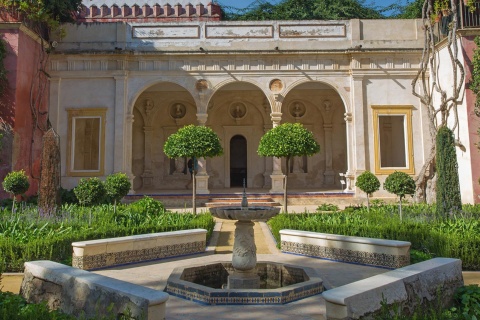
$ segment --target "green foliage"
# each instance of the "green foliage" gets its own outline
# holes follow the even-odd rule
[[[135,210],[142,212],[145,214],[150,215],[156,215],[161,214],[165,212],[165,209],[163,203],[152,198],[147,196],[144,196],[143,198],[131,204],[131,207]]]
[[[469,85],[469,89],[475,94],[475,114],[480,118],[480,37],[476,35],[474,42],[477,47],[474,51],[473,57],[471,62],[473,68]],[[480,127],[477,131],[477,133],[480,137]],[[477,148],[480,148],[480,144],[477,143]]]
[[[316,208],[316,211],[339,211],[339,207],[338,206],[334,204],[325,203],[320,205]]]
[[[82,178],[79,183],[74,189],[75,195],[79,202],[83,206],[91,206],[96,205],[102,202],[106,194],[105,188],[101,180],[96,177],[86,179]]]
[[[406,196],[404,195],[413,195],[415,192],[415,183],[413,179],[407,173],[401,172],[396,171],[389,175],[386,179],[384,183],[384,189],[391,193],[392,193],[400,197],[400,200]]]
[[[79,202],[75,194],[74,189],[65,189],[61,187],[60,186],[60,191],[61,203],[64,204],[79,204]]]
[[[223,154],[223,149],[220,143],[220,141],[216,133],[210,127],[202,126],[189,125],[180,129],[175,133],[169,136],[164,146],[164,153],[170,158],[175,158],[184,157],[191,158],[214,157]]]
[[[5,41],[2,39],[0,39],[0,96],[2,96],[6,89],[8,85],[7,75],[7,71],[4,63],[6,56],[7,52],[6,45]],[[0,135],[0,141],[3,136],[4,135]],[[1,142],[0,144],[0,151],[1,149]]]
[[[267,157],[275,157],[279,158],[284,157],[305,156],[311,156],[320,151],[320,147],[314,137],[312,132],[305,128],[299,123],[284,123],[270,130],[261,138],[257,152],[260,156]]]
[[[458,310],[461,315],[460,319],[469,320],[477,320],[480,313],[480,287],[477,285],[470,285],[468,286],[464,286],[459,288],[456,293],[455,296],[456,303],[458,307]]]
[[[120,201],[124,197],[127,195],[131,188],[131,184],[129,179],[125,173],[116,173],[108,176],[107,177],[104,184],[106,193],[106,195],[116,203]]]
[[[396,18],[403,19],[411,19],[422,18],[422,11],[425,0],[409,0],[406,5],[401,8],[400,9],[401,13],[397,15],[396,14]]]
[[[3,188],[6,192],[10,193],[15,196],[25,193],[28,189],[30,185],[27,176],[23,170],[18,171],[13,171],[7,174],[7,175],[2,183]]]
[[[435,206],[421,204],[404,206],[404,218],[401,222],[396,205],[388,205],[373,207],[369,211],[364,207],[358,207],[354,210],[348,210],[332,213],[280,214],[271,219],[268,223],[276,240],[280,243],[279,233],[280,229],[292,229],[352,236],[408,241],[412,243],[411,249],[432,257],[446,257],[462,259],[462,266],[464,270],[480,270],[480,257],[477,252],[480,247],[480,206],[464,206],[462,214],[458,214],[448,220],[437,219]],[[417,254],[417,258],[421,258],[421,254]]]
[[[374,192],[378,191],[380,187],[380,183],[377,177],[369,171],[365,171],[357,177],[356,184],[354,185],[364,192],[369,196],[371,196]]]
[[[448,127],[444,126],[438,130],[436,142],[436,167],[437,171],[436,194],[437,214],[441,217],[447,218],[453,212],[461,210],[462,206],[461,199],[458,173],[458,169],[453,132]]]
[[[328,20],[351,19],[359,18],[362,19],[374,19],[383,17],[378,11],[366,5],[364,0],[344,0],[340,1],[336,0],[283,0],[277,4],[273,4],[268,1],[258,1],[244,10],[240,10],[226,7],[227,10],[224,15],[225,20],[248,20],[252,21],[265,20]]]
[[[103,205],[87,208],[76,205],[63,205],[59,213],[48,215],[42,215],[36,207],[26,207],[19,215],[12,215],[8,209],[0,209],[0,265],[4,263],[6,272],[21,272],[25,261],[42,260],[50,260],[71,265],[72,251],[71,246],[72,242],[170,231],[200,228],[208,230],[207,237],[211,236],[215,222],[211,214],[165,213],[161,214],[157,211],[145,211],[139,206],[134,204],[128,205],[120,204],[117,208],[117,214],[114,214],[112,205]],[[91,210],[91,223],[89,223],[90,217]]]

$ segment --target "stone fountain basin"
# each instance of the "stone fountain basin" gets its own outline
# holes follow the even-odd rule
[[[261,220],[267,220],[273,217],[279,213],[280,208],[259,206],[255,207],[255,206],[250,207],[245,208],[239,207],[218,207],[209,209],[212,215],[218,218],[223,219],[238,220],[242,221]]]
[[[258,262],[255,271],[260,277],[260,289],[224,289],[228,276],[234,272],[231,262],[219,262],[206,265],[197,265],[175,268],[167,281],[166,292],[172,295],[206,305],[253,305],[276,304],[284,304],[318,294],[324,291],[323,281],[312,268],[291,265],[271,262]]]

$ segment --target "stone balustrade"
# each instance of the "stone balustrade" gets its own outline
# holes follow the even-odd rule
[[[34,261],[25,263],[25,271],[20,293],[29,303],[46,302],[50,309],[58,309],[68,314],[88,319],[104,316],[118,318],[118,316],[127,312],[136,319],[161,320],[165,319],[166,303],[169,297],[167,293],[111,278],[50,261]]]
[[[137,262],[153,260],[163,258],[179,256],[204,252],[206,248],[206,242],[207,230],[203,229],[190,229],[177,231],[147,234],[114,238],[85,241],[72,243],[73,253],[72,266],[80,269],[89,270]]]
[[[391,306],[395,304],[395,308],[402,310],[402,314],[413,314],[416,309],[443,306],[447,307],[452,304],[454,294],[457,288],[463,285],[461,260],[448,258],[437,258],[415,264],[329,290],[322,293],[326,303],[326,320],[341,320],[362,319],[367,316],[372,319],[381,309],[382,303]]]
[[[409,265],[410,261],[410,242],[370,238],[347,236],[285,229],[280,231],[281,241],[281,250],[284,252],[304,255],[344,262],[364,264],[388,268],[397,268]]]

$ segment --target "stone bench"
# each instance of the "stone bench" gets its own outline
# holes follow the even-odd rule
[[[177,231],[147,234],[114,238],[85,241],[72,243],[73,251],[72,266],[84,270],[89,270],[118,265],[184,255],[205,252],[206,246],[207,229],[190,229]]]
[[[410,242],[359,237],[348,236],[285,229],[280,231],[281,245],[282,252],[298,254],[344,262],[355,263],[390,268],[397,268],[409,265],[410,261]]]
[[[435,308],[439,305],[447,307],[452,304],[455,290],[463,285],[461,260],[446,258],[433,259],[391,271],[323,292],[322,294],[326,302],[326,320],[344,320],[359,319],[367,316],[371,318],[380,311],[382,301],[391,307],[395,303],[395,308],[399,308],[403,313],[412,315],[416,308]]]
[[[30,303],[46,302],[51,309],[57,309],[72,315],[89,319],[101,316],[112,316],[116,319],[118,315],[130,312],[130,315],[139,319],[158,320],[165,319],[166,302],[169,296],[167,293],[114,279],[50,261],[25,262],[24,278],[21,287],[20,294]]]

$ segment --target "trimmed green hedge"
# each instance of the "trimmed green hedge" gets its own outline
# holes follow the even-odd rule
[[[371,208],[369,213],[366,208],[357,208],[357,210],[348,210],[337,213],[303,214],[294,215],[290,214],[281,214],[275,217],[268,222],[278,245],[280,241],[279,230],[284,229],[291,229],[354,236],[377,238],[408,241],[412,243],[412,249],[429,254],[434,257],[448,257],[462,259],[463,270],[480,270],[480,226],[480,206],[464,206],[463,216],[457,216],[447,220],[436,219],[435,206],[417,205],[405,206],[403,222],[399,218],[397,213],[398,207],[391,205]]]
[[[150,233],[202,228],[207,230],[207,239],[211,236],[215,223],[213,217],[209,214],[202,214],[196,215],[165,212],[147,213],[140,211],[142,206],[133,205],[123,205],[117,208],[117,214],[113,214],[113,205],[94,206],[91,221],[89,216],[88,209],[73,205],[65,206],[61,217],[38,217],[38,212],[32,209],[32,211],[24,210],[21,216],[12,217],[9,210],[0,211],[0,261],[5,272],[16,272],[23,271],[24,262],[36,260],[49,260],[71,265],[72,248],[71,242]]]

